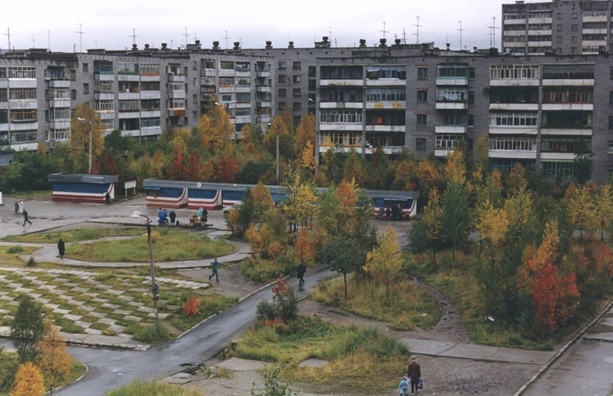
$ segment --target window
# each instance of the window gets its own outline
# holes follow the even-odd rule
[[[557,19],[560,20],[564,19],[564,13],[562,12],[557,12]]]
[[[473,91],[468,91],[468,103],[470,104],[474,104],[475,102],[475,92]]]
[[[71,99],[72,101],[76,101],[77,99],[77,94],[76,90],[71,90]]]
[[[83,73],[88,73],[88,63],[83,63],[82,68]]]
[[[428,71],[427,67],[417,67],[417,80],[427,80],[428,78]]]
[[[609,91],[609,104],[612,105],[613,105],[613,91]]]
[[[559,31],[562,31],[563,29],[563,25],[561,24],[557,24],[556,28],[558,32]]]
[[[609,130],[613,130],[613,116],[609,116],[608,119],[608,128]]]
[[[308,69],[308,77],[312,78],[316,77],[316,67],[314,66],[309,66]]]
[[[287,76],[285,75],[278,75],[277,77],[278,83],[287,83],[288,79],[287,81]]]
[[[225,70],[234,70],[234,62],[232,61],[220,61],[220,69]]]
[[[451,135],[439,135],[437,134],[435,138],[435,149],[442,149],[449,150],[454,149],[457,145],[459,141],[463,140],[463,136],[455,134]]]
[[[475,79],[476,75],[476,71],[475,68],[469,68],[469,79]]]
[[[301,89],[299,88],[294,88],[292,94],[293,97],[301,97]]]
[[[284,88],[279,88],[278,91],[278,97],[283,98],[287,97],[287,90]]]
[[[299,75],[294,75],[292,79],[293,83],[300,83],[301,81],[301,76]]]
[[[571,24],[571,31],[576,32],[578,29],[578,24]]]
[[[285,61],[279,61],[278,64],[278,70],[285,70],[287,69],[287,65]]]
[[[33,67],[10,67],[9,69],[8,78],[13,79],[25,79],[23,78],[31,79],[36,78],[35,68]]]
[[[114,101],[112,100],[99,100],[95,101],[95,110],[98,111],[113,111],[114,109]]]
[[[577,11],[573,11],[571,14],[571,18],[574,19],[578,19],[578,15],[579,15]]]
[[[418,89],[417,92],[417,103],[421,103],[423,104],[428,102],[427,93],[429,92],[425,89]]]
[[[426,126],[427,124],[427,115],[425,114],[417,114],[416,117],[416,122],[417,126]]]
[[[561,36],[556,36],[556,42],[558,43],[562,43],[563,41],[563,37]]]
[[[7,69],[4,67],[0,67],[0,78],[7,78]]]
[[[89,95],[89,85],[88,83],[84,83],[83,86],[83,94],[87,95],[88,93]]]
[[[416,137],[416,151],[418,151],[422,152],[427,150],[427,139],[424,137]]]
[[[300,111],[301,109],[301,103],[299,102],[293,102],[292,106],[292,110],[295,111]]]
[[[292,65],[292,69],[295,70],[301,70],[301,62],[299,61],[294,61]]]
[[[346,123],[361,124],[363,119],[361,110],[328,110],[326,111],[322,111],[320,115],[320,122],[329,123]]]
[[[469,127],[473,127],[474,125],[474,115],[472,114],[468,114],[467,117],[467,124]]]

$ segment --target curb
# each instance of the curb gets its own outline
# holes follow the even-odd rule
[[[551,359],[516,392],[512,396],[520,396],[531,385],[548,369],[573,345],[598,321],[613,307],[613,300],[610,300],[596,317],[575,334],[576,335],[561,348]]]

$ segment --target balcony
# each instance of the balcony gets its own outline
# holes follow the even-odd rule
[[[593,78],[589,79],[543,79],[543,86],[594,86],[594,81],[596,81]]]
[[[364,104],[361,102],[320,102],[320,108],[323,109],[362,109]]]
[[[49,88],[70,88],[70,81],[68,80],[49,80]]]
[[[69,99],[53,99],[48,102],[50,108],[67,108],[71,106],[71,100]]]
[[[140,99],[144,100],[151,99],[160,99],[160,91],[141,91],[140,94]]]
[[[538,103],[501,103],[498,102],[494,103],[489,103],[489,110],[492,111],[500,110],[501,111],[513,111],[511,110],[520,111],[538,111]]]
[[[496,134],[507,135],[537,135],[538,126],[495,126],[489,125],[489,134],[493,134],[498,135]]]
[[[181,108],[177,108],[173,109],[168,109],[168,113],[170,117],[184,117],[186,114],[186,110],[185,108],[179,109]]]
[[[38,105],[38,104],[37,100],[33,99],[28,99],[26,100],[10,100],[10,106],[11,110],[18,110],[33,109],[37,109]]]
[[[363,86],[363,80],[361,79],[331,79],[323,80],[324,79],[320,80],[320,86],[322,87],[345,86],[355,86],[359,87]]]
[[[436,85],[439,86],[467,86],[468,84],[468,77],[463,77],[459,76],[455,77],[442,77],[438,76],[436,79]]]
[[[565,161],[573,162],[575,159],[576,154],[574,153],[551,152],[550,152],[541,152],[541,160],[548,161],[546,160]]]
[[[21,79],[9,79],[8,82],[8,87],[11,88],[37,88],[37,80],[35,79],[29,79],[23,78]]]
[[[446,134],[465,134],[467,131],[467,126],[459,125],[437,125],[439,126],[435,126],[435,133]]]
[[[434,107],[438,110],[467,110],[468,106],[467,102],[463,101],[439,101],[438,99]]]
[[[257,86],[256,89],[257,92],[267,93],[272,92],[272,88],[269,86],[265,86],[259,85],[261,86]]]
[[[550,135],[571,136],[592,136],[592,128],[572,128],[550,127],[541,127],[541,135]]]
[[[49,121],[49,128],[52,129],[70,129],[71,126],[70,119],[67,119],[63,120],[53,120]]]
[[[405,133],[406,131],[406,126],[404,125],[366,125],[364,129],[368,132],[379,132],[400,133]]]
[[[378,102],[367,102],[365,105],[368,110],[390,109],[395,110],[406,110],[406,101],[401,102],[397,101],[380,101]]]
[[[94,76],[95,81],[114,81],[115,79],[115,78],[114,74],[110,73],[111,74],[103,73],[96,73]]]
[[[186,81],[185,76],[186,75],[175,75],[172,74],[168,75],[168,81],[171,82],[178,82],[183,83]]]
[[[595,106],[591,103],[549,103],[542,105],[542,110],[545,111],[593,111]]]
[[[497,150],[489,149],[488,154],[489,158],[510,159],[527,159],[536,160],[536,150]]]

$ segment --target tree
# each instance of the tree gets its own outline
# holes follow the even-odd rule
[[[360,246],[358,242],[354,239],[339,236],[335,236],[327,240],[322,250],[321,260],[332,270],[343,274],[344,286],[344,295],[346,300],[348,297],[347,275],[360,269],[365,261],[365,252]]]
[[[42,396],[46,393],[45,389],[43,376],[38,368],[31,362],[26,362],[20,366],[16,376],[14,386],[11,392],[11,396]]]
[[[437,188],[434,188],[429,195],[428,205],[424,208],[422,218],[424,229],[424,236],[428,246],[432,252],[434,265],[436,265],[436,252],[442,243],[443,227],[443,209],[440,200],[441,196]]]
[[[353,181],[357,186],[364,187],[368,178],[368,176],[364,162],[360,155],[355,151],[351,151],[348,156],[344,163],[343,176],[343,180],[348,181]]]
[[[450,182],[454,182],[458,184],[464,184],[466,181],[466,169],[464,152],[461,150],[456,148],[451,152],[449,153],[445,167],[445,174]]]
[[[367,255],[364,267],[364,271],[372,276],[378,281],[385,284],[386,292],[386,299],[389,300],[389,285],[395,280],[399,279],[403,264],[402,256],[396,232],[390,224],[386,230],[378,239],[379,245],[371,250]]]
[[[71,119],[71,132],[69,141],[70,147],[70,154],[73,165],[73,170],[85,173],[88,169],[88,162],[91,161],[92,167],[92,173],[97,173],[98,165],[98,159],[104,150],[104,143],[103,134],[105,130],[105,126],[99,118],[94,109],[91,108],[88,103],[82,102],[76,106]],[[89,158],[89,147],[91,142],[91,158]]]
[[[47,381],[48,388],[50,389],[50,395],[53,395],[53,390],[59,381],[66,377],[71,371],[74,361],[66,349],[66,345],[64,339],[60,336],[58,331],[49,318],[44,323],[44,338],[37,343],[36,347],[39,352],[40,357],[36,364],[44,374]]]
[[[596,217],[598,220],[598,225],[601,236],[600,238],[601,242],[604,242],[604,233],[610,226],[613,221],[613,191],[610,182],[600,186],[599,193],[596,197],[595,207]]]
[[[582,241],[583,231],[586,230],[593,230],[597,222],[597,215],[596,210],[592,196],[592,191],[588,185],[578,186],[572,184],[567,188],[565,196],[568,208],[569,219],[572,226],[580,231],[580,238]]]
[[[452,245],[453,251],[453,261],[455,265],[455,253],[459,246],[467,245],[468,241],[468,236],[470,229],[470,215],[468,199],[468,194],[463,185],[455,182],[450,182],[442,196],[441,203],[443,210],[443,238]]]
[[[19,298],[19,304],[12,323],[11,330],[11,334],[13,338],[13,344],[17,350],[21,362],[34,361],[37,356],[37,351],[35,347],[36,343],[43,337],[44,331],[42,308],[30,297],[22,294]]]

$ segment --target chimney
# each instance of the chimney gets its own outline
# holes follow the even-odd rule
[[[446,48],[448,52],[450,49],[450,43],[446,43]]]
[[[379,47],[383,48],[386,47],[386,40],[387,39],[383,38],[379,40],[380,42],[380,43]]]
[[[293,49],[294,47],[294,43],[293,41],[289,41],[288,49],[289,47],[289,49]]]
[[[213,41],[213,50],[217,50],[221,49],[219,47],[219,41]]]
[[[167,48],[167,43],[161,43],[161,46],[162,50],[166,50]]]
[[[272,41],[266,41],[266,45],[265,49],[270,49],[274,48],[272,46]]]
[[[395,43],[397,46],[401,44],[401,39],[397,38],[395,39]]]
[[[324,43],[328,42],[329,37],[328,36],[324,36],[323,35],[322,40]]]
[[[202,44],[201,43],[200,40],[195,40],[195,44],[198,45]]]
[[[360,39],[359,42],[359,47],[364,48],[362,47],[366,47],[366,40],[364,39]]]
[[[132,50],[135,51],[139,50],[138,49],[138,48],[137,44],[133,44],[132,46]]]
[[[150,46],[149,44],[145,44],[145,46],[144,46],[146,50],[148,50]]]

